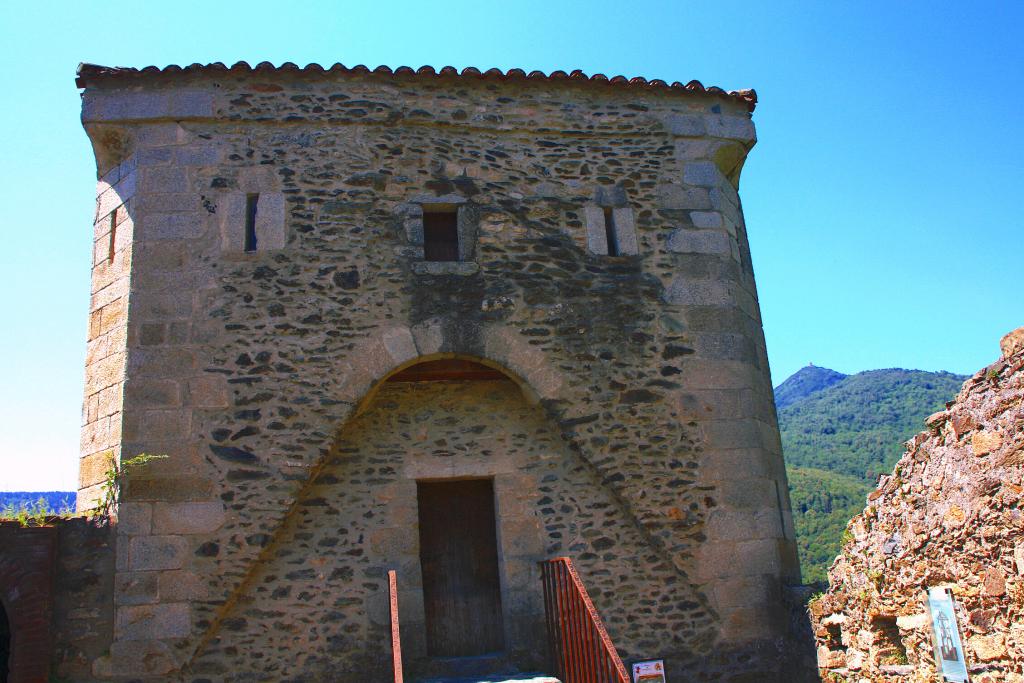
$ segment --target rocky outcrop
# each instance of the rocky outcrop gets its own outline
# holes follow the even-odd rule
[[[927,430],[907,442],[907,450],[890,475],[882,477],[876,490],[869,494],[867,508],[849,523],[842,552],[829,571],[830,590],[810,603],[820,668],[826,680],[873,681],[934,681],[935,677],[931,630],[924,597],[929,587],[948,586],[953,594],[969,671],[974,683],[1024,682],[1024,460],[1024,326],[1002,338],[1002,358],[969,379],[948,408],[926,419]]]

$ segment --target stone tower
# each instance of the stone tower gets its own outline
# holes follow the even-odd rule
[[[480,654],[493,671],[543,670],[546,647],[538,561],[571,556],[623,659],[664,658],[670,680],[785,677],[783,587],[799,579],[788,496],[752,266],[737,187],[743,162],[754,141],[754,92],[598,76],[491,71],[214,64],[139,70],[82,65],[83,123],[96,152],[98,189],[79,508],[94,506],[109,462],[144,453],[168,455],[128,474],[117,514],[114,643],[92,667],[97,677],[166,680],[390,680],[386,571],[397,570],[407,670],[435,675],[450,674],[463,654]],[[443,582],[462,570],[448,562],[466,547],[484,594],[459,607],[460,591]]]

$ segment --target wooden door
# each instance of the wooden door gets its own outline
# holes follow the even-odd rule
[[[430,656],[447,657],[471,656],[501,651],[504,647],[498,566],[493,487],[491,480],[462,480],[445,482],[419,482],[418,489],[420,548],[426,623],[427,650]]]

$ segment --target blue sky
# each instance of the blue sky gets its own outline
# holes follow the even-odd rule
[[[0,10],[0,122],[5,133],[0,178],[5,200],[2,301],[5,321],[0,350],[4,388],[0,398],[0,490],[75,488],[87,310],[95,167],[79,119],[79,96],[72,80],[77,62],[137,66],[225,61],[461,66],[587,71],[757,89],[761,101],[754,116],[760,139],[747,164],[741,186],[775,384],[809,362],[847,372],[891,366],[971,373],[997,358],[997,337],[1024,323],[1020,197],[1024,196],[1024,48],[1018,32],[1024,21],[1024,3],[846,2],[504,2],[178,2],[160,3],[5,3]]]

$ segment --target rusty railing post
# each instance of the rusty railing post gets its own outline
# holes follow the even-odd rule
[[[403,683],[403,672],[398,607],[397,579],[395,570],[388,570],[389,603],[392,657],[392,663],[394,675],[394,683]]]
[[[544,593],[545,616],[548,630],[549,649],[560,679],[565,683],[629,683],[627,671],[598,614],[570,558],[563,557],[541,562],[541,576]]]

